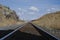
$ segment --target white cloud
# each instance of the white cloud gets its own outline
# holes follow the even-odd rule
[[[35,12],[29,12],[29,14],[35,14]]]
[[[39,11],[39,9],[37,7],[31,6],[29,9],[33,11]]]
[[[48,12],[52,10],[51,9],[47,9]]]
[[[55,8],[50,8],[53,10],[55,10]]]
[[[47,9],[47,13],[50,13],[51,11],[51,9]]]
[[[20,8],[18,8],[18,14],[31,14],[32,15],[38,12],[38,8],[34,7],[30,6],[32,7],[26,9]],[[30,11],[31,10],[33,11]]]
[[[31,7],[26,9],[22,8],[18,8],[18,15],[25,15],[23,14],[29,15],[27,14],[32,15],[33,15],[39,12],[39,9],[37,7],[31,6]]]
[[[18,10],[22,10],[22,8],[18,8]]]
[[[18,8],[18,10],[23,12],[27,12],[27,10],[22,8]]]
[[[55,12],[59,10],[60,9],[54,8],[49,8],[51,9],[47,9],[47,13]]]
[[[51,9],[47,9],[47,11],[52,11],[57,9],[55,8],[49,8]]]
[[[48,12],[46,13],[50,13],[52,12]]]

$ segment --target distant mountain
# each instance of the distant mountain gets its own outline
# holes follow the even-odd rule
[[[36,24],[40,26],[48,28],[59,29],[60,31],[60,11],[56,12],[48,14],[47,14],[38,19],[32,21],[32,23]]]
[[[4,6],[0,4],[0,26],[7,25],[16,24],[18,21],[19,23],[24,21],[21,20],[20,21],[18,16],[17,16],[15,11],[6,6]]]

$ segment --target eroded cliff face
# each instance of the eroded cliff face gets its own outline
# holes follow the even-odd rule
[[[18,21],[20,23],[22,21],[19,21],[19,18],[16,14],[16,12],[8,7],[4,6],[0,4],[0,26],[1,26],[5,25],[3,26],[8,25],[16,24]]]

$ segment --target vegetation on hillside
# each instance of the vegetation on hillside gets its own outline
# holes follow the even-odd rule
[[[50,30],[50,28],[55,29],[59,29],[60,31],[60,11],[56,12],[48,14],[47,14],[36,20],[31,21],[33,22],[33,23],[43,27],[49,28]]]
[[[18,16],[17,16],[15,11],[6,6],[4,6],[0,4],[0,26],[12,25],[18,23],[20,23],[21,22],[22,24],[21,19],[20,21]]]

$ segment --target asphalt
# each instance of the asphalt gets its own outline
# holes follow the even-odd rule
[[[19,30],[10,36],[4,39],[5,40],[46,40],[44,37],[35,35],[29,33],[21,32]],[[14,31],[12,30],[7,30],[9,31],[6,30],[4,31],[0,31],[1,32],[0,37],[1,38],[10,32]],[[2,34],[3,33],[5,34]]]
[[[42,30],[40,30],[40,29],[35,27],[35,25],[32,25],[31,23],[26,23],[24,26],[25,26],[19,29],[18,27],[18,30],[4,40],[57,40],[53,37],[45,33],[45,32],[42,32]],[[14,29],[16,29],[17,28],[17,26],[19,27],[23,25],[13,25],[13,27],[11,27],[12,29],[9,28],[9,30],[0,30],[0,38],[4,37],[6,35],[12,32],[12,31],[14,31]],[[16,26],[16,28],[14,28]],[[14,28],[14,29],[13,29]],[[45,36],[46,36],[46,37]]]

